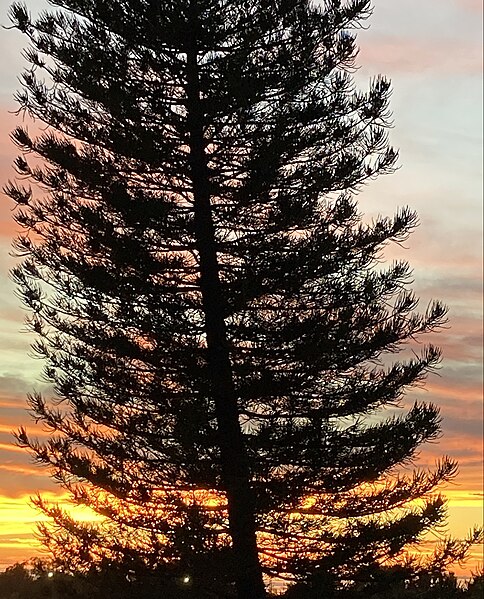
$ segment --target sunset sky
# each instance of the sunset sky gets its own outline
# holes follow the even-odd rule
[[[424,309],[430,297],[442,299],[450,308],[449,328],[426,340],[443,347],[445,360],[439,373],[431,376],[425,389],[409,393],[408,404],[422,397],[440,406],[443,419],[443,437],[438,443],[423,447],[417,464],[431,466],[444,453],[460,461],[459,474],[454,483],[444,490],[449,499],[449,532],[463,536],[472,526],[483,522],[482,442],[483,426],[482,395],[482,0],[374,0],[375,14],[359,34],[360,56],[356,79],[362,88],[379,72],[392,78],[394,91],[392,103],[395,125],[390,140],[400,151],[400,170],[369,184],[360,195],[360,209],[368,215],[379,213],[391,215],[397,206],[408,205],[418,211],[421,225],[406,244],[407,249],[389,247],[386,258],[405,257],[414,268],[415,290]],[[0,569],[34,554],[34,522],[39,516],[28,504],[30,496],[40,491],[54,497],[60,493],[43,469],[33,465],[27,454],[13,445],[11,431],[24,423],[33,428],[26,412],[25,393],[43,386],[39,379],[40,363],[29,356],[30,335],[22,331],[25,313],[16,297],[8,273],[15,261],[9,256],[11,240],[15,231],[9,199],[0,197]],[[16,108],[12,98],[23,63],[20,50],[26,42],[16,31],[0,30],[0,183],[14,176],[11,164],[17,152],[7,136],[20,119],[9,113]],[[0,0],[0,25],[8,25],[7,8],[10,0]],[[477,547],[471,563],[464,569],[473,571],[482,560],[482,551]],[[46,5],[45,0],[26,0],[33,13]]]

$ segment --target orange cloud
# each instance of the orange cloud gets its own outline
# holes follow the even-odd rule
[[[25,449],[24,449],[12,444],[2,443],[0,443],[0,450],[25,454]]]
[[[34,536],[36,523],[45,520],[45,516],[32,507],[29,495],[22,495],[15,498],[8,496],[0,496],[0,567],[5,567],[19,561],[25,560],[35,555],[39,555],[42,546]],[[463,490],[446,490],[449,501],[449,525],[448,532],[454,536],[461,537],[465,535],[470,528],[481,521],[476,513],[476,509],[482,513],[482,497],[477,497],[471,492]],[[68,502],[68,495],[61,493],[43,493],[46,499],[60,504],[74,513],[79,520],[90,521],[100,519],[93,512],[87,509],[73,509]],[[477,569],[482,560],[482,554],[476,546],[471,553],[469,561],[463,565],[456,565],[458,575],[467,576]],[[423,545],[419,548],[422,553],[431,553],[442,535],[434,531],[428,535]]]
[[[7,472],[29,476],[36,476],[45,477],[45,470],[38,467],[37,468],[33,467],[27,467],[19,465],[0,464],[0,470]]]
[[[0,395],[0,409],[16,409],[25,407],[22,403],[23,399],[24,401],[24,396],[16,400],[11,398],[12,397],[3,399]]]
[[[3,220],[3,218],[0,222],[0,237],[2,237],[13,240],[20,232],[20,228],[12,219],[8,220]]]
[[[9,425],[3,424],[0,423],[0,433],[4,433],[11,434],[15,429],[15,428]]]
[[[0,567],[5,567],[19,561],[27,560],[34,555],[38,555],[41,545],[35,537],[36,523],[46,520],[46,517],[30,504],[30,496],[24,494],[17,497],[0,495]],[[73,513],[79,521],[91,521],[100,518],[87,508],[75,508],[69,503],[67,494],[63,493],[42,492],[43,497],[51,502],[58,503],[65,509]]]
[[[5,423],[5,418],[3,423],[0,422],[0,434],[3,433],[11,435],[21,426],[26,429],[29,436],[36,437],[48,437],[49,433],[46,431],[34,426],[27,426],[32,422],[25,410],[20,410],[20,413],[14,415],[10,417],[11,423]],[[28,424],[24,425],[26,421]]]

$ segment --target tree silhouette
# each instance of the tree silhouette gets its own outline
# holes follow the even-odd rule
[[[200,599],[204,597],[228,599],[234,595],[222,590],[218,593],[200,594],[200,590],[186,584],[185,579],[175,577],[168,566],[162,566],[152,571],[145,571],[139,576],[127,577],[123,568],[118,564],[103,561],[92,565],[88,571],[67,573],[53,569],[50,563],[40,560],[33,561],[14,565],[0,573],[0,596],[4,599],[158,599]],[[356,581],[350,586],[336,590],[328,578],[324,586],[324,577],[310,583],[292,586],[283,594],[268,595],[273,598],[286,599],[374,599],[482,599],[482,574],[476,574],[468,582],[459,584],[454,574],[442,571],[437,563],[436,569],[430,564],[424,567],[411,561],[394,567],[377,566],[360,581]]]
[[[150,568],[167,561],[189,569],[200,555],[221,563],[236,581],[240,599],[264,597],[262,574],[299,580],[321,569],[343,578],[376,561],[394,556],[444,517],[443,499],[427,495],[455,472],[455,465],[445,458],[433,471],[400,472],[398,467],[409,462],[423,443],[439,437],[438,409],[420,402],[401,415],[384,414],[383,409],[398,406],[406,390],[420,383],[441,358],[433,345],[406,359],[391,360],[404,345],[445,322],[445,308],[437,301],[418,314],[407,263],[377,267],[384,245],[405,240],[418,221],[409,209],[368,222],[359,214],[354,196],[363,183],[394,168],[398,154],[388,144],[390,85],[378,76],[365,93],[356,90],[350,73],[357,53],[353,28],[370,14],[369,0],[328,0],[320,4],[299,0],[52,0],[57,7],[33,19],[21,3],[11,7],[12,23],[30,39],[22,90],[16,95],[21,108],[47,126],[36,138],[21,126],[12,135],[22,154],[15,163],[20,175],[37,183],[40,193],[18,182],[8,184],[6,193],[17,202],[16,221],[25,228],[15,247],[24,260],[12,273],[32,314],[29,325],[39,335],[33,350],[46,361],[45,376],[54,388],[51,399],[34,392],[30,398],[32,412],[52,434],[44,444],[19,431],[18,439],[70,494],[74,503],[88,505],[105,518],[103,523],[82,524],[38,498],[37,503],[54,521],[43,529],[44,539],[59,561],[80,568],[100,559],[140,561]]]

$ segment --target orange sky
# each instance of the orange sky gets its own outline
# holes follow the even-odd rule
[[[381,72],[390,76],[394,85],[393,107],[395,126],[391,136],[393,144],[400,149],[402,168],[395,174],[372,183],[360,194],[361,210],[370,215],[376,213],[392,214],[397,206],[409,205],[419,212],[421,225],[407,243],[408,250],[390,247],[386,257],[404,256],[414,267],[415,289],[424,307],[430,298],[440,298],[450,306],[450,328],[428,340],[443,347],[445,361],[437,376],[432,376],[425,390],[411,393],[407,398],[410,404],[420,396],[439,405],[442,411],[444,435],[440,441],[422,449],[418,464],[433,464],[444,452],[460,462],[460,471],[456,481],[446,491],[449,498],[449,529],[452,534],[464,535],[470,527],[483,522],[482,445],[482,118],[482,3],[478,0],[374,0],[375,10],[370,29],[360,32],[360,69],[356,75],[359,84],[366,87],[369,77]],[[24,313],[15,297],[7,274],[14,261],[8,256],[13,227],[10,204],[4,198],[0,203],[0,415],[0,568],[30,556],[34,551],[33,528],[38,515],[28,504],[28,497],[40,490],[55,495],[59,492],[42,469],[32,465],[25,453],[12,446],[11,430],[29,421],[25,411],[25,394],[33,388],[41,388],[38,377],[40,364],[28,357],[29,336],[21,332]],[[11,164],[16,152],[7,137],[17,120],[7,112],[15,108],[12,98],[22,63],[20,52],[23,41],[15,32],[0,30],[0,181],[12,176]],[[468,572],[483,562],[481,547],[475,549],[473,560],[461,571]],[[6,4],[1,3],[0,24],[7,24]],[[33,9],[46,5],[44,0],[26,0]]]

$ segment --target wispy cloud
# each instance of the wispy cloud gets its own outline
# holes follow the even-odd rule
[[[31,477],[45,477],[45,470],[40,468],[21,466],[23,465],[9,464],[0,464],[0,471],[18,474]]]
[[[377,65],[377,72],[383,65],[386,72],[394,75],[398,73],[431,73],[433,77],[440,75],[458,74],[460,76],[467,74],[481,74],[483,61],[480,45],[463,41],[459,43],[436,41],[431,39],[425,40],[420,40],[412,38],[396,38],[390,35],[373,38],[361,46],[358,63],[364,65],[366,69],[371,69],[373,65]]]
[[[1,443],[0,441],[0,450],[8,452],[18,453],[25,454],[26,450],[13,444],[14,443]]]
[[[483,11],[483,5],[482,0],[456,0],[457,4],[462,8],[473,13],[480,15],[482,15]]]

